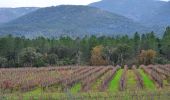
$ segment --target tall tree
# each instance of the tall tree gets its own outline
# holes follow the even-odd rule
[[[153,61],[156,56],[156,51],[155,51],[151,49],[147,50],[142,50],[139,56],[139,63],[149,65],[149,64],[153,64]]]
[[[94,47],[92,51],[91,52],[91,64],[94,65],[107,65],[108,63],[106,59],[105,57],[104,59],[103,51],[104,47],[100,45],[101,46],[98,46]]]
[[[134,50],[135,56],[138,52],[139,54],[140,44],[140,36],[137,31],[134,35],[134,39],[133,37],[134,43]]]
[[[169,60],[170,60],[170,27],[167,27],[165,32],[163,36],[162,43],[162,49],[161,47],[163,55]]]
[[[43,66],[44,64],[43,57],[40,53],[36,52],[37,51],[33,48],[29,47],[24,49],[23,49],[19,55],[20,55],[21,65],[26,67],[30,67],[37,66],[38,67],[39,66]]]

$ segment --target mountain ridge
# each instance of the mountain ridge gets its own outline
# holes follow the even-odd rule
[[[149,30],[148,29],[138,23],[137,23],[130,19],[123,16],[112,13],[109,12],[95,7],[84,6],[64,5],[60,5],[62,6],[50,7],[42,8],[21,17],[8,23],[7,23],[0,27],[0,31],[1,35],[9,33],[16,35],[22,35],[30,37],[33,36],[41,36],[54,37],[64,35],[74,36],[95,35],[123,35],[128,34],[130,35],[137,31],[141,32],[145,32]]]
[[[125,16],[126,17],[134,20],[146,26],[151,27],[156,25],[162,27],[167,27],[165,26],[170,25],[170,20],[168,20],[168,17],[170,17],[170,9],[168,5],[170,5],[170,2],[161,1],[155,0],[101,0],[103,1],[96,2],[89,5],[89,6],[96,7],[102,9]]]
[[[33,11],[37,10],[39,8],[33,7],[20,7],[18,8],[0,8],[0,24],[6,23],[20,17]]]

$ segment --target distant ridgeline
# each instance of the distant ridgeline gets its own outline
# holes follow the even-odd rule
[[[90,4],[89,6],[100,8],[104,10],[108,11],[124,16],[140,23],[143,25],[148,27],[157,33],[160,34],[165,30],[163,29],[169,25],[170,25],[170,1],[168,2],[163,1],[159,0],[101,0],[101,1]]]
[[[41,8],[39,9],[24,15],[16,19],[1,25],[0,28],[0,35],[4,35],[11,34],[14,36],[24,36],[28,38],[32,38],[41,36],[48,37],[54,37],[65,36],[78,37],[94,35],[99,36],[115,36],[119,35],[121,36],[125,35],[132,36],[135,32],[139,32],[139,34],[145,33],[153,31],[158,35],[163,34],[163,31],[157,31],[157,27],[155,28],[154,29],[144,25],[144,24],[133,20],[127,17],[125,17],[119,14],[103,10],[99,8],[86,6],[85,6],[84,6],[62,5],[64,6],[49,7],[45,8]],[[165,30],[165,28],[161,28],[161,30]]]
[[[153,32],[141,35],[137,33],[130,37],[127,35],[114,37],[106,36],[97,37],[95,36],[87,36],[80,38],[71,38],[66,36],[58,38],[49,38],[39,37],[34,39],[30,39],[23,37],[12,37],[11,35],[0,38],[0,67],[37,67],[48,66],[71,65],[93,65],[97,66],[108,65],[125,65],[123,64],[131,65],[135,65],[146,64],[144,65],[153,64],[166,64],[170,63],[170,27],[167,27],[162,38],[158,38]]]
[[[18,8],[0,8],[0,24],[6,23],[11,21],[22,16],[34,11],[38,9],[39,8],[33,7],[22,7]]]
[[[170,2],[168,2],[157,0],[101,0],[101,1],[90,4],[87,6],[65,5],[58,6],[54,7],[40,8],[0,8],[0,35],[4,35],[11,34],[14,36],[24,36],[28,38],[33,38],[41,36],[53,38],[54,37],[64,36],[77,37],[89,36],[93,35],[100,36],[117,36],[117,35],[121,36],[125,35],[132,36],[136,31],[140,34],[146,33],[154,31],[157,36],[162,36],[167,26],[170,26]]]

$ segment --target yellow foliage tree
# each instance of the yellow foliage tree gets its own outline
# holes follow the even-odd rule
[[[156,51],[155,51],[151,49],[147,50],[142,50],[139,56],[139,61],[140,63],[148,65],[148,64],[152,64],[153,63],[153,59],[154,59],[156,55]]]
[[[98,66],[103,65],[107,65],[108,63],[106,59],[104,58],[102,52],[103,54],[103,49],[105,48],[101,45],[99,46],[94,47],[92,51],[91,52],[91,64],[94,65]]]

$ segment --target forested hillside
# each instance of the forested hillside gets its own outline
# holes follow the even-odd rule
[[[101,0],[101,1],[90,4],[89,6],[96,7],[121,15],[131,19],[138,22],[139,23],[143,24],[145,26],[149,27],[157,33],[162,36],[162,32],[163,32],[165,27],[167,27],[167,25],[170,25],[170,19],[169,21],[170,13],[170,2],[166,2],[162,0],[163,1],[157,0]]]
[[[51,37],[57,37],[65,35],[73,37],[78,37],[88,35],[94,35],[98,36],[105,35],[105,36],[122,35],[128,34],[130,36],[134,35],[133,34],[133,33],[138,32],[142,33],[150,31],[147,27],[145,27],[139,23],[137,23],[130,19],[107,11],[102,10],[98,8],[85,6],[64,5],[62,6],[50,7],[38,9],[37,11],[28,14],[10,22],[5,24],[0,27],[0,35],[12,34],[15,36],[25,36],[29,38],[40,37],[38,36]]]
[[[14,37],[10,35],[5,37],[0,37],[0,67],[27,67],[34,66],[39,67],[37,66],[60,65],[76,65],[74,64],[83,65],[111,65],[122,64],[120,65],[129,64],[129,65],[136,64],[164,64],[169,63],[170,59],[170,27],[167,28],[162,38],[157,37],[154,32],[146,33],[148,34],[139,35],[139,33],[135,33],[132,37],[128,37],[127,35],[123,36],[117,36],[113,37],[101,36],[102,37],[90,36],[91,37],[86,36],[82,38],[72,38],[65,36],[66,37],[54,38],[50,39],[41,37],[34,39],[29,39],[22,37]]]

